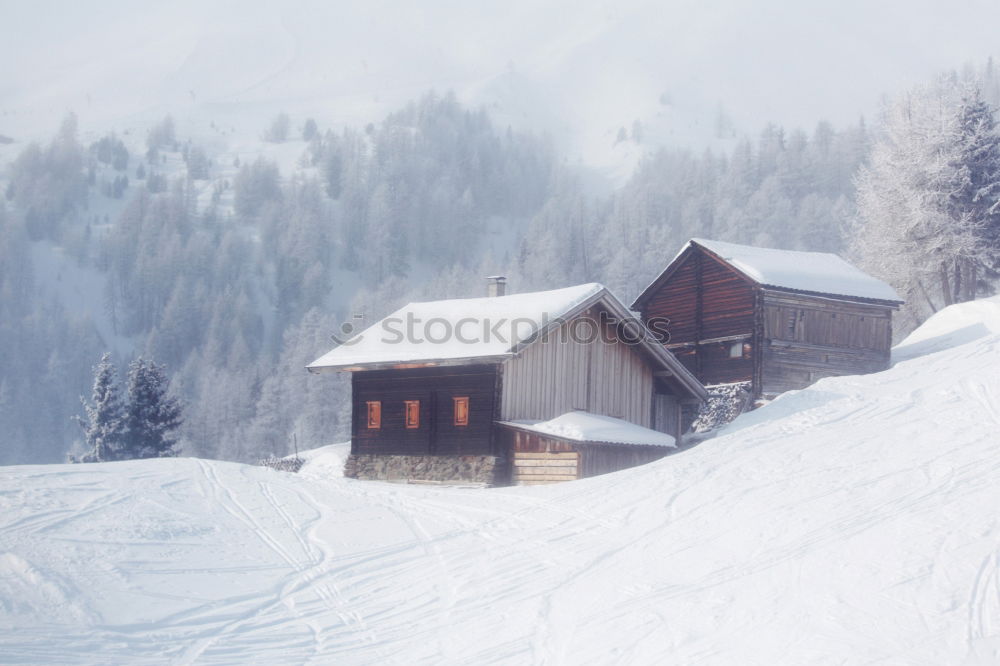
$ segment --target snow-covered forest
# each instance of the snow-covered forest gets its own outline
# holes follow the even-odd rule
[[[1000,76],[989,62],[936,80],[887,102],[885,116],[838,127],[822,120],[807,130],[768,125],[762,131],[701,152],[666,147],[650,150],[624,184],[609,193],[593,187],[585,174],[567,162],[548,136],[495,123],[487,109],[463,107],[452,94],[428,92],[384,118],[359,127],[330,127],[322,117],[298,117],[291,108],[260,129],[260,153],[235,155],[185,136],[169,114],[139,135],[109,132],[92,141],[82,140],[87,117],[69,115],[48,142],[22,145],[2,177],[5,197],[0,205],[0,453],[0,464],[64,461],[69,453],[81,454],[84,434],[73,420],[92,384],[92,368],[107,350],[122,364],[143,353],[168,367],[172,392],[185,405],[179,445],[184,454],[241,461],[288,452],[294,438],[303,448],[338,441],[348,433],[348,386],[340,376],[310,376],[302,369],[346,322],[372,321],[411,299],[481,295],[486,274],[507,274],[515,291],[601,281],[627,300],[636,294],[690,237],[698,236],[772,247],[840,252],[893,283],[912,303],[902,320],[900,335],[952,300],[966,300],[971,282],[989,280],[996,238],[995,210],[981,203],[998,192],[951,168],[967,154],[984,155],[983,137],[995,136],[991,110],[1000,100]],[[906,251],[888,252],[882,242],[897,243],[916,229],[937,239]],[[925,192],[902,219],[887,192],[913,203],[906,186]],[[638,122],[614,140],[643,144],[643,128]],[[962,177],[969,206],[955,213],[954,193]],[[911,166],[886,182],[886,164]],[[984,172],[1000,176],[1000,166],[987,164]]]

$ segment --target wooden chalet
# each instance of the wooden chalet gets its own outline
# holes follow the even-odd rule
[[[641,294],[632,305],[649,327],[670,333],[666,346],[705,385],[748,382],[754,398],[771,397],[792,389],[800,389],[823,377],[876,372],[889,367],[892,336],[892,313],[903,303],[891,286],[868,275],[833,254],[776,250],[698,239],[689,241],[658,277]]]
[[[352,449],[345,473],[358,478],[501,483],[510,482],[517,428],[578,411],[610,417],[648,429],[654,427],[680,439],[683,406],[702,402],[707,396],[703,386],[659,343],[612,293],[597,283],[544,292],[503,295],[502,280],[495,280],[491,297],[410,303],[307,366],[310,372],[344,371],[352,374]],[[624,467],[634,456],[606,462],[606,472]],[[559,453],[546,445],[535,453]]]

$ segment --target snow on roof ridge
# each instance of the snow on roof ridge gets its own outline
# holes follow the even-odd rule
[[[573,441],[646,446],[657,446],[675,448],[676,444],[674,437],[618,418],[596,414],[582,410],[574,410],[546,421],[517,420],[502,422],[518,428]]]
[[[692,238],[681,251],[692,245],[697,244],[719,256],[732,266],[760,284],[779,288],[860,298],[903,302],[891,285],[862,271],[836,254],[827,252],[776,249],[698,238]]]
[[[511,356],[519,346],[545,327],[573,312],[582,304],[608,290],[601,283],[592,282],[559,289],[470,298],[410,302],[311,363],[308,368],[329,368],[359,365],[419,363],[431,360],[453,360]],[[505,324],[498,329],[493,326],[501,321]]]
[[[414,301],[406,304],[402,309],[414,305],[423,304],[448,303],[460,301],[468,302],[477,301],[495,301],[505,299],[523,299],[527,297],[535,297],[543,295],[552,295],[564,292],[578,291],[587,293],[586,298],[606,288],[602,283],[591,282],[567,287],[529,292],[522,292],[508,293],[502,296],[488,296],[446,299],[438,299],[427,301]]]

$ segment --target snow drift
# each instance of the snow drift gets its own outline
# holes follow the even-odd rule
[[[71,466],[0,467],[0,654],[4,663],[162,661],[182,663],[314,662],[327,663],[438,663],[985,664],[1000,661],[1000,307],[995,299],[946,309],[907,342],[896,366],[876,376],[829,378],[738,419],[716,439],[644,467],[558,486],[479,490],[403,486],[341,479],[322,465],[307,464],[300,476],[229,463],[182,459]],[[311,458],[328,462],[344,452],[333,449]]]
[[[591,442],[676,448],[676,442],[673,436],[617,418],[595,414],[581,410],[575,410],[545,421],[525,420],[516,420],[508,423],[543,435],[552,435],[556,437],[579,442]]]

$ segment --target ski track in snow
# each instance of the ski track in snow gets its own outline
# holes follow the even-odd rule
[[[463,664],[537,663],[800,664],[1000,664],[1000,334],[986,334],[903,362],[882,374],[825,380],[743,417],[712,441],[642,468],[557,486],[490,490],[411,486],[321,477],[305,468],[299,476],[229,463],[187,459],[89,465],[0,467],[0,663],[236,663]]]

